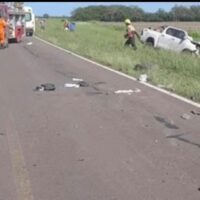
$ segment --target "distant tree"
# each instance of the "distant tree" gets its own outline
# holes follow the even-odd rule
[[[43,16],[43,18],[47,18],[45,19],[49,18],[49,14],[45,13]]]
[[[137,6],[133,6],[135,7],[131,7],[131,15],[128,17],[133,21],[143,21],[144,19],[145,11],[144,13],[143,9],[142,9]]]
[[[171,12],[173,20],[178,21],[192,21],[194,17],[192,15],[190,8],[188,8],[184,6],[174,6],[171,10]]]
[[[133,6],[111,5],[113,6],[90,6],[82,8],[78,8],[74,10],[71,14],[71,19],[77,21],[87,21],[91,20],[102,21],[123,21],[127,18],[131,19],[133,21],[196,21],[200,21],[200,6],[191,6],[190,8],[183,6],[178,6],[176,5],[168,12],[162,9],[158,9],[158,11],[154,13],[143,12],[145,11],[139,7],[135,6]]]
[[[191,6],[190,9],[193,20],[194,21],[200,21],[200,6]]]

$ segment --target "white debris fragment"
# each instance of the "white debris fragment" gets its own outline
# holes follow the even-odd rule
[[[115,91],[115,94],[125,93],[131,95],[132,92],[133,94],[133,90],[119,90]]]
[[[126,90],[119,90],[115,91],[115,94],[121,94],[122,93],[131,95],[131,93],[137,93],[141,92],[141,90],[137,88],[134,90],[130,90],[132,89]]]
[[[33,43],[32,42],[28,42],[27,45],[32,45]]]
[[[74,81],[83,81],[83,79],[75,78],[71,79]]]
[[[144,82],[148,81],[147,80],[147,74],[141,74],[139,78],[139,81]]]
[[[187,120],[191,119],[191,116],[188,114],[184,113],[181,117],[183,119]]]
[[[79,88],[81,86],[78,84],[67,83],[63,85],[65,86],[63,87],[72,88]]]

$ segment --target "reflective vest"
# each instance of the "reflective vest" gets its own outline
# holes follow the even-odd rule
[[[134,26],[131,24],[127,26],[127,34],[129,38],[134,37],[135,33],[135,31],[136,31]]]

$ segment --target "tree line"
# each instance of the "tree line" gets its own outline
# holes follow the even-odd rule
[[[71,14],[71,18],[72,20],[81,21],[98,20],[96,21],[113,21],[117,22],[122,21],[127,18],[131,19],[133,21],[200,21],[200,6],[196,5],[190,6],[191,7],[179,6],[175,6],[168,12],[163,9],[159,9],[154,13],[146,12],[141,8],[137,6],[122,6],[115,5],[113,6],[90,6],[82,8],[78,8],[74,10]]]

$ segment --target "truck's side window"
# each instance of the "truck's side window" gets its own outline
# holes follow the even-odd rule
[[[183,39],[185,35],[185,33],[183,31],[177,30],[176,29],[175,36],[176,37],[180,39]]]
[[[166,34],[173,36],[180,39],[183,39],[185,35],[184,31],[174,29],[170,28],[166,31]]]
[[[174,32],[175,30],[171,28],[168,28],[166,32],[166,34],[173,36],[174,36]]]

